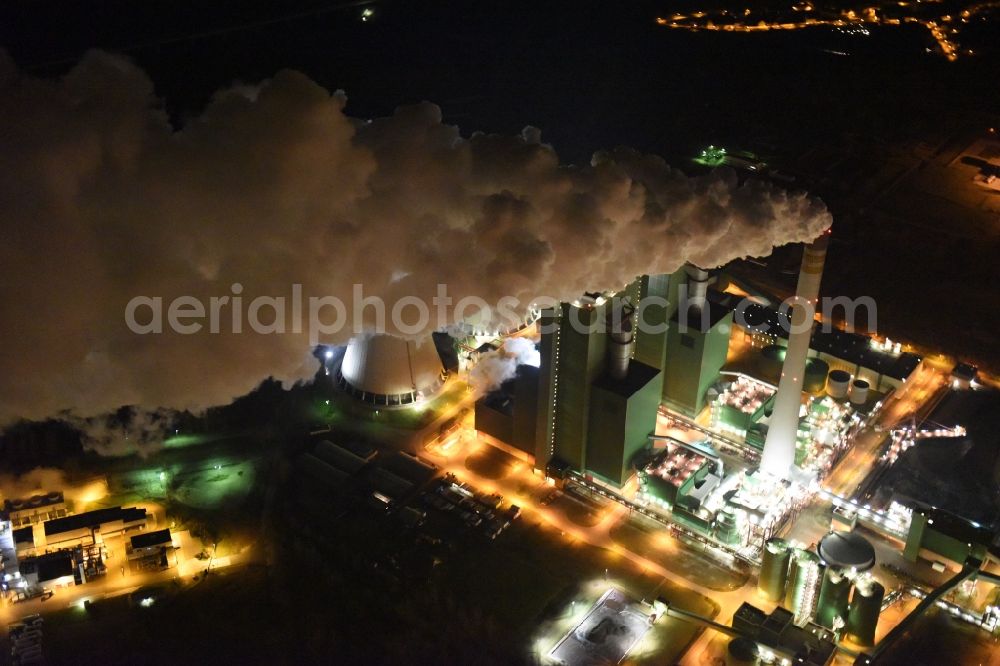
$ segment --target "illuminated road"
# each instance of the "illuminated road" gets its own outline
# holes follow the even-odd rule
[[[528,464],[519,461],[512,463],[506,474],[498,479],[487,478],[470,470],[465,463],[466,458],[488,445],[481,441],[476,441],[474,432],[465,431],[464,442],[449,447],[448,455],[443,455],[433,448],[421,453],[461,481],[466,482],[482,492],[503,494],[505,498],[521,507],[525,517],[559,531],[570,543],[581,542],[611,552],[646,572],[650,572],[678,586],[697,592],[714,601],[719,607],[718,619],[727,624],[736,610],[744,601],[751,601],[759,606],[769,607],[756,597],[756,585],[752,577],[740,588],[733,590],[719,590],[704,586],[674,572],[654,561],[622,546],[611,537],[611,530],[627,520],[627,508],[610,502],[600,508],[601,514],[592,526],[584,526],[570,519],[565,512],[554,507],[540,505],[540,500],[554,489],[540,477],[535,475]],[[682,544],[664,528],[648,535],[650,551],[659,550],[669,557],[674,552],[678,558],[685,556],[688,547]],[[703,632],[695,645],[700,645],[711,632]]]

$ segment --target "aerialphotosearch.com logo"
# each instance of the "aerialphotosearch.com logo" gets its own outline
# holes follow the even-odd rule
[[[678,291],[676,306],[663,296],[649,295],[634,303],[623,293],[591,296],[568,305],[549,297],[537,297],[528,302],[506,295],[493,304],[478,296],[464,296],[456,300],[448,295],[447,285],[439,284],[430,302],[415,296],[403,296],[389,303],[379,296],[364,294],[363,284],[353,284],[348,300],[332,295],[305,297],[301,284],[292,284],[290,296],[259,295],[251,299],[244,295],[242,283],[232,283],[229,294],[204,298],[184,294],[167,301],[161,296],[135,296],[126,305],[124,316],[128,330],[139,335],[156,335],[169,331],[180,335],[253,333],[261,335],[307,334],[312,346],[336,338],[374,332],[386,332],[408,337],[462,326],[462,322],[477,322],[475,330],[514,331],[540,314],[554,314],[539,318],[539,333],[551,333],[564,324],[580,333],[634,331],[646,334],[662,334],[675,325],[680,333],[717,326],[727,333],[730,325],[717,316],[732,307],[734,324],[750,332],[787,334],[811,330],[818,310],[823,331],[832,330],[835,318],[848,330],[855,330],[863,312],[864,327],[873,333],[876,329],[877,307],[872,297],[824,297],[818,305],[793,295],[771,311],[745,297],[729,307],[692,292],[683,284]]]

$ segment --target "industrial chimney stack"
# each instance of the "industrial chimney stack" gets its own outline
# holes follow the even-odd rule
[[[787,349],[760,465],[762,471],[780,478],[787,478],[794,463],[795,451],[804,374],[812,332],[812,326],[827,247],[829,230],[804,249],[795,300],[790,314],[791,326]]]
[[[608,373],[614,380],[622,380],[627,376],[631,354],[631,347],[634,336],[632,326],[632,315],[635,308],[626,300],[622,300],[609,312],[608,329],[609,338],[608,345]]]

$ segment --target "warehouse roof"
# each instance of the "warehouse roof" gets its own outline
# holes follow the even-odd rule
[[[909,352],[893,353],[873,348],[869,336],[834,329],[827,332],[816,326],[809,346],[814,351],[827,354],[897,380],[902,380],[908,377],[922,360],[920,356]],[[746,328],[753,327],[761,332],[785,338],[790,327],[788,317],[769,307],[744,299],[737,299],[726,293],[726,298],[720,298],[718,303],[734,309],[742,307],[742,315],[736,318],[735,323]]]
[[[631,396],[644,387],[661,372],[655,368],[633,359],[629,363],[628,369],[625,377],[620,380],[614,378],[607,374],[603,375],[594,382],[594,387],[599,387],[627,398]]]
[[[119,506],[96,510],[47,521],[43,524],[46,537],[83,528],[96,528],[103,524],[121,520],[126,523],[146,519],[146,510],[142,508],[123,508]]]
[[[147,532],[137,535],[131,537],[130,542],[133,549],[140,548],[147,548],[171,543],[172,541],[169,529],[163,529],[161,530]]]

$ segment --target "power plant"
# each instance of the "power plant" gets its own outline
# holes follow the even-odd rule
[[[633,318],[637,314],[626,294],[587,294],[573,303],[563,303],[559,308],[545,311],[540,321],[549,330],[542,335],[538,406],[539,418],[536,436],[535,467],[545,470],[550,464],[594,476],[616,487],[621,487],[632,474],[631,462],[635,454],[648,445],[648,438],[654,429],[661,396],[662,373],[659,369],[631,357],[642,332],[635,333]]]

